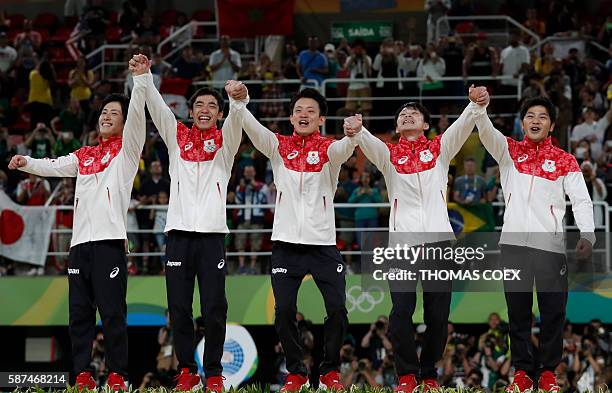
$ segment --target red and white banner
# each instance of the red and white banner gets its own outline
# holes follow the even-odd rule
[[[55,214],[53,209],[42,207],[22,206],[15,203],[2,191],[0,191],[0,255],[13,260],[37,265],[44,266],[49,246],[51,230],[55,219]]]

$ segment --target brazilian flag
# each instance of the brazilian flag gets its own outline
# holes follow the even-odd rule
[[[492,205],[484,203],[481,203],[473,205],[460,205],[456,203],[448,203],[448,212],[452,228],[456,234],[479,231],[482,232],[492,232],[495,228],[495,223]]]

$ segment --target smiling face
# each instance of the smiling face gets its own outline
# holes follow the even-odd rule
[[[123,114],[121,104],[117,100],[106,104],[102,110],[98,122],[100,134],[104,139],[122,134],[125,120]]]
[[[223,116],[223,112],[220,110],[217,99],[211,95],[203,95],[198,97],[197,97],[190,111],[190,116],[194,119],[194,123],[199,130],[207,130],[217,125],[217,121],[221,120]]]
[[[554,123],[551,122],[550,116],[546,107],[540,105],[536,105],[529,108],[528,109],[523,119],[521,124],[526,136],[533,142],[539,142],[547,138],[550,131],[552,131],[554,127]]]
[[[315,99],[303,97],[297,100],[294,106],[292,115],[290,115],[289,119],[295,130],[299,135],[304,136],[310,135],[319,129],[325,122],[325,117],[320,115],[320,110],[319,105]]]
[[[406,138],[417,137],[423,134],[425,130],[429,129],[429,124],[425,122],[423,114],[415,108],[410,106],[401,110],[396,122],[396,131]]]

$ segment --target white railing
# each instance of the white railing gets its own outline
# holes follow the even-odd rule
[[[166,59],[170,58],[182,50],[184,47],[192,45],[194,43],[219,43],[219,31],[217,21],[209,22],[194,21],[192,20],[171,34],[159,43],[157,47],[157,53],[161,54],[164,48],[169,45],[173,47],[162,57]],[[199,28],[205,28],[208,27],[214,27],[215,29],[214,38],[194,38]],[[187,39],[181,39],[184,37],[190,37]]]
[[[119,54],[122,61],[107,61],[106,58],[107,51],[125,51],[135,46],[128,44],[105,44],[86,55],[88,62],[95,58],[97,56],[101,56],[101,62],[91,69],[93,72],[100,70],[100,79],[105,81],[107,72],[107,67],[110,66],[122,67],[127,69],[127,62],[123,60],[124,54]],[[113,82],[124,82],[125,78],[115,78],[107,79]],[[116,57],[117,53],[111,53],[111,56]]]
[[[597,248],[593,250],[594,254],[604,254],[608,272],[612,272],[612,253],[610,241],[610,216],[612,213],[612,208],[604,201],[595,201],[593,204],[595,208],[601,207],[610,214],[604,214],[604,223],[600,225],[595,225],[595,230],[603,230],[604,236],[604,244],[603,248]],[[334,203],[334,209],[345,208],[391,208],[390,203]],[[359,228],[361,227],[337,227],[335,232],[365,232],[388,231],[390,227]],[[266,209],[275,209],[275,204],[262,204],[258,205],[246,204],[227,204],[227,210],[247,209],[251,208]],[[230,229],[230,234],[255,233],[272,233],[272,228],[265,228],[261,229]],[[228,252],[227,256],[247,256],[251,255],[264,256],[270,256],[271,252]],[[136,230],[128,230],[127,234],[162,234],[163,230],[145,229],[140,229]],[[167,210],[168,205],[144,205],[137,207],[137,209],[148,210]],[[138,257],[151,256],[155,257],[165,255],[161,252],[141,252],[137,253],[129,253],[130,256]],[[62,205],[64,206],[50,206],[44,209],[52,209],[56,211],[68,211],[73,210],[73,206]],[[73,229],[64,229],[52,228],[51,234],[71,234]],[[48,252],[48,256],[68,256],[68,251],[55,251],[53,252]],[[342,251],[341,255],[362,255],[362,251]],[[498,201],[489,203],[494,207],[504,207],[506,203]],[[579,229],[574,225],[566,225],[564,222],[564,229],[574,231]],[[502,227],[496,226],[495,230],[500,231]],[[571,203],[567,202],[566,205],[571,207]],[[41,209],[44,207],[36,207]]]
[[[321,93],[326,97],[326,90],[330,83],[343,84],[348,84],[352,82],[363,82],[374,83],[382,81],[385,83],[416,83],[419,91],[419,96],[378,97],[349,97],[327,98],[327,102],[337,102],[360,101],[366,100],[373,101],[417,101],[422,103],[424,101],[467,101],[467,89],[464,95],[450,96],[431,96],[423,95],[423,90],[420,82],[425,82],[427,79],[420,77],[392,77],[390,78],[361,78],[357,80],[353,80],[349,78],[333,78],[325,79],[321,85]],[[469,81],[492,81],[515,80],[515,77],[502,75],[503,76],[468,76],[467,78],[461,77],[442,77],[437,80],[443,82],[463,82],[467,85]],[[522,93],[522,77],[518,76],[517,95],[493,95],[490,99],[510,99],[519,101]],[[395,116],[389,115],[387,116],[364,116],[364,120],[392,120]],[[345,117],[332,114],[325,119],[332,120],[341,120]],[[514,117],[517,113],[501,113],[494,116],[507,117]],[[325,135],[326,133],[326,125],[325,123],[320,131]],[[447,115],[449,119],[458,117],[458,115]],[[441,115],[432,115],[431,118],[439,118]]]
[[[591,37],[553,36],[549,36],[531,46],[529,50],[536,53],[544,44],[549,43],[557,44],[570,43],[585,43],[591,45],[603,53],[607,55],[609,53],[608,49]],[[564,57],[567,55],[567,51],[563,51],[555,54],[555,57]],[[564,45],[567,46],[574,46],[572,45]],[[583,55],[587,55],[584,52]]]
[[[506,22],[505,33],[491,32],[485,32],[489,36],[498,36],[502,35],[508,37],[510,36],[508,25],[509,24],[527,34],[534,39],[536,43],[540,43],[540,37],[534,32],[507,15],[473,15],[471,16],[443,16],[437,20],[435,32],[436,36],[436,42],[441,38],[440,29],[443,22],[456,21],[502,21]],[[472,32],[467,34],[458,34],[462,36],[474,36]]]

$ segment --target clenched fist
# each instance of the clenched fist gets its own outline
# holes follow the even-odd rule
[[[133,76],[138,76],[149,72],[152,63],[146,56],[141,54],[137,54],[132,57],[129,62],[129,69]]]
[[[229,97],[233,99],[238,101],[246,99],[248,95],[248,90],[246,86],[242,82],[233,80],[228,80],[225,86],[225,89]]]
[[[469,88],[469,100],[481,106],[487,106],[489,102],[489,95],[486,87],[482,86],[476,87],[472,84]]]
[[[17,155],[13,156],[8,166],[9,169],[14,170],[23,167],[27,164],[27,161],[25,157],[20,155]]]
[[[343,125],[345,135],[351,137],[355,135],[361,131],[362,125],[362,114],[357,114],[350,117],[345,118]]]

